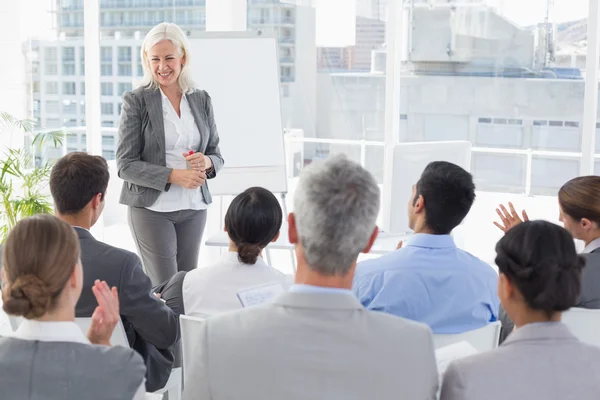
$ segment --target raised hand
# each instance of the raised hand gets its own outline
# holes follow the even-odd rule
[[[522,217],[518,215],[512,203],[510,202],[508,203],[509,209],[508,211],[505,206],[501,204],[496,210],[497,213],[501,220],[501,224],[497,222],[494,222],[495,227],[496,226],[505,233],[512,228],[517,225],[524,221],[528,221],[529,218],[525,210],[522,211]]]
[[[92,321],[87,333],[88,338],[92,344],[111,345],[110,340],[115,327],[120,319],[118,292],[115,286],[111,290],[105,281],[96,280],[92,289],[98,304],[92,316]]]

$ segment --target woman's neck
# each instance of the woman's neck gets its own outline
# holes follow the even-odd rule
[[[586,247],[592,242],[595,240],[600,238],[600,232],[599,230],[595,230],[591,232],[590,232],[588,236],[584,239],[585,245]]]
[[[181,91],[178,85],[172,85],[170,86],[161,86],[161,89],[166,96],[170,98],[180,98],[182,95]]]

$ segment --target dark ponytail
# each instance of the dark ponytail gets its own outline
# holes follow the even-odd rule
[[[544,311],[549,318],[556,312],[565,311],[576,304],[581,288],[581,273],[585,263],[585,259],[577,254],[572,236],[563,228],[545,221],[529,221],[512,228],[498,243],[496,247],[497,256],[496,263],[499,269],[517,288],[530,308],[534,310]]]
[[[282,210],[276,197],[268,190],[258,187],[252,187],[235,197],[228,209],[225,218],[225,227],[230,238],[238,249],[238,260],[245,264],[255,264],[263,248],[267,246],[278,234],[282,224]]]

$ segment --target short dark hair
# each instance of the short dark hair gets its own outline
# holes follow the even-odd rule
[[[416,185],[416,194],[414,200],[415,204],[420,194],[425,199],[425,214],[427,227],[437,234],[448,234],[463,220],[470,210],[475,198],[475,186],[471,174],[460,167],[448,162],[439,161],[430,163],[425,169]]]
[[[235,244],[238,250],[238,257],[241,262],[247,264],[255,264],[260,253],[276,236],[281,228],[283,215],[280,204],[274,195],[269,191],[260,187],[251,187],[235,197],[228,209],[225,218],[225,227],[230,238]]]
[[[84,152],[74,152],[68,154],[57,161],[51,170],[50,179],[50,188],[56,210],[62,214],[75,214],[81,211],[90,201],[95,196],[100,193],[103,199],[106,192],[110,176],[108,165],[105,159],[99,156],[90,155]]]
[[[585,265],[585,259],[577,254],[573,238],[564,228],[546,221],[527,221],[516,226],[509,230],[496,246],[497,255],[495,261],[499,271],[507,277],[516,287],[523,296],[530,309],[544,311],[550,318],[554,313],[567,310],[576,304],[581,288],[581,275],[582,269]]]

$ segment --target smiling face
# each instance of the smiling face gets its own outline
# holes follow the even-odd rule
[[[178,84],[178,80],[181,72],[182,67],[185,62],[185,57],[181,55],[180,49],[179,49],[169,40],[162,40],[151,48],[147,54],[151,71],[154,78],[162,88],[167,88]]]

